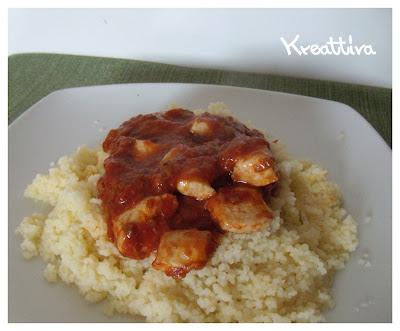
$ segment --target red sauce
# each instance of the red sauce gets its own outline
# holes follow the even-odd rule
[[[187,179],[196,179],[210,183],[216,188],[231,184],[230,174],[237,159],[242,155],[250,151],[270,147],[261,132],[248,128],[231,117],[223,117],[207,113],[197,116],[188,110],[180,109],[173,109],[163,113],[155,113],[136,116],[125,122],[118,128],[110,131],[103,143],[103,148],[110,156],[104,161],[105,173],[98,183],[98,190],[108,222],[108,233],[111,241],[116,240],[112,224],[121,214],[130,209],[147,197],[170,193],[176,195],[179,207],[159,215],[158,223],[163,225],[158,227],[153,224],[125,224],[128,239],[121,252],[123,255],[134,258],[144,258],[157,248],[158,241],[145,239],[157,237],[156,232],[162,233],[168,229],[191,229],[208,230],[214,233],[222,232],[204,207],[204,202],[179,194],[176,189],[178,180]],[[210,129],[209,133],[202,135],[192,133],[191,128],[195,118],[206,121]],[[143,156],[135,150],[136,140],[150,141],[152,152]],[[170,160],[161,161],[172,148],[177,148],[178,153]],[[267,160],[267,166],[273,164],[273,157]],[[174,214],[163,221],[162,216]]]
[[[179,206],[177,211],[175,215],[169,220],[169,224],[171,229],[186,229],[195,228],[199,230],[207,230],[212,231],[217,233],[221,231],[216,223],[212,219],[208,211],[204,206],[206,201],[199,201],[191,197],[180,195],[178,198]]]

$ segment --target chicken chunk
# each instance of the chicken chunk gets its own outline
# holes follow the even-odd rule
[[[195,174],[190,174],[194,169],[188,165],[188,161],[198,156],[190,147],[183,145],[179,145],[173,148],[165,154],[161,162],[165,164],[169,162],[174,162],[182,164],[186,162],[186,166],[190,170],[185,172],[181,173],[177,176],[176,187],[179,192],[184,195],[188,196],[193,197],[198,200],[204,200],[210,197],[215,194],[215,191],[208,182]]]
[[[171,194],[162,194],[164,195],[149,197],[144,199],[132,208],[126,211],[114,220],[113,227],[113,231],[117,246],[122,255],[132,258],[139,259],[143,259],[149,255],[157,248],[161,235],[168,230],[167,220],[172,217],[178,206],[177,198]]]
[[[223,230],[231,232],[242,233],[254,232],[259,230],[266,226],[269,226],[273,218],[273,213],[266,204],[259,189],[240,185],[238,186],[234,186],[221,188],[216,195],[211,198],[206,202],[205,207],[210,213],[214,221],[216,221]]]
[[[193,123],[190,130],[191,133],[197,135],[210,135],[212,132],[212,130],[210,126],[206,120],[205,119],[197,118],[193,121]]]
[[[233,180],[250,184],[254,186],[265,186],[273,183],[279,180],[278,175],[273,165],[274,161],[268,153],[262,151],[258,151],[247,156],[240,158],[235,164],[232,174],[232,178]]]
[[[150,140],[146,140],[136,139],[135,142],[134,147],[134,151],[133,152],[136,157],[143,158],[159,150],[159,145],[155,143]]]
[[[201,180],[189,179],[182,179],[178,181],[177,186],[177,190],[182,194],[188,196],[193,197],[198,200],[205,200],[209,198],[215,194],[215,190],[206,182],[200,181]]]
[[[178,230],[165,232],[162,237],[159,245],[156,258],[152,264],[155,269],[164,271],[166,275],[174,277],[176,279],[183,278],[191,269],[200,269],[206,264],[208,259],[214,250],[216,245],[211,232],[207,231],[202,231],[194,229],[189,229],[187,230]]]

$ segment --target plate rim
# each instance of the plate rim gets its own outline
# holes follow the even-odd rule
[[[182,86],[203,87],[211,88],[230,89],[247,90],[253,93],[262,93],[280,95],[284,95],[298,98],[315,100],[319,102],[323,101],[334,104],[339,104],[351,112],[362,121],[371,129],[374,131],[374,134],[383,145],[387,152],[392,153],[392,150],[389,145],[371,123],[364,118],[356,109],[344,103],[338,101],[315,97],[279,91],[267,90],[255,88],[226,85],[194,83],[164,82],[146,82],[142,83],[133,83],[111,84],[89,85],[59,89],[51,92],[39,100],[24,111],[7,126],[9,131],[19,122],[34,111],[36,107],[43,103],[48,98],[53,97],[65,92],[83,89],[103,88],[108,87],[131,86],[149,86],[153,85],[175,86],[184,85]]]

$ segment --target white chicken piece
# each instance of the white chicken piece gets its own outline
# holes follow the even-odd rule
[[[210,135],[212,132],[212,130],[207,120],[201,118],[196,118],[193,122],[190,131],[192,134],[204,136],[206,135]]]
[[[146,140],[136,139],[135,142],[133,149],[134,150],[134,154],[136,157],[143,158],[155,152],[159,149],[159,145],[155,143],[150,140]]]
[[[193,179],[182,179],[178,181],[177,186],[177,190],[182,194],[188,196],[193,197],[198,200],[205,200],[209,198],[215,194],[215,190],[209,185],[209,183]]]
[[[113,230],[117,246],[120,252],[125,256],[140,259],[149,255],[156,247],[159,241],[161,234],[168,229],[166,221],[173,215],[178,207],[178,203],[176,197],[171,194],[164,194],[159,196],[152,196],[144,199],[130,209],[126,211],[116,218],[113,223]]]
[[[138,203],[132,208],[119,215],[115,222],[122,223],[141,223],[161,214],[167,216],[171,213],[170,209],[174,209],[173,212],[177,209],[178,203],[176,197],[172,194],[167,193],[157,196],[151,196],[146,198],[142,200]]]
[[[276,182],[279,178],[277,173],[274,169],[273,165],[271,165],[271,157],[268,153],[263,151],[258,151],[260,152],[253,153],[247,156],[243,157],[236,162],[232,174],[232,179],[235,181],[242,182],[250,184],[254,186],[265,186]]]
[[[233,186],[220,189],[216,195],[211,198],[206,202],[205,207],[210,213],[214,221],[216,221],[223,230],[238,233],[245,233],[258,231],[265,226],[269,226],[272,222],[273,216],[272,212],[265,202],[259,189],[243,186]]]
[[[185,178],[182,173],[182,178],[177,180],[176,189],[182,194],[188,196],[193,197],[198,200],[204,200],[209,198],[215,194],[215,191],[208,182],[200,179],[190,178]],[[166,163],[175,160],[180,157],[184,158],[185,157],[189,158],[193,156],[193,152],[188,146],[182,145],[178,145],[167,152],[161,161],[162,163]]]
[[[207,263],[208,259],[216,247],[216,243],[213,238],[212,233],[208,231],[202,231],[195,229],[190,229],[186,230],[177,230],[165,232],[161,238],[156,258],[152,264],[153,267],[158,270],[164,271],[166,275],[171,276],[177,279],[182,278],[192,269],[200,269]]]

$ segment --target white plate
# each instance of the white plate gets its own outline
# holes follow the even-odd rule
[[[373,128],[353,109],[343,104],[319,99],[253,89],[191,84],[129,84],[68,89],[52,93],[34,106],[9,126],[9,321],[42,322],[133,321],[126,317],[115,317],[111,320],[103,315],[99,306],[85,302],[76,289],[61,284],[49,285],[42,276],[43,263],[38,258],[28,262],[23,260],[19,247],[20,241],[13,233],[24,216],[38,210],[39,206],[23,198],[23,191],[37,173],[43,173],[48,170],[50,162],[55,161],[61,156],[74,152],[77,147],[83,144],[94,146],[100,144],[109,129],[117,126],[123,121],[137,114],[163,110],[173,103],[192,109],[206,107],[210,102],[224,101],[239,119],[253,122],[258,128],[268,131],[285,143],[289,151],[296,156],[313,160],[329,170],[329,177],[341,187],[347,210],[359,221],[359,247],[352,256],[345,270],[338,273],[334,285],[335,308],[326,314],[328,321],[343,322],[391,322],[391,150]],[[370,256],[371,268],[363,267],[357,262],[366,253]],[[368,224],[363,221],[370,213],[372,222]]]

